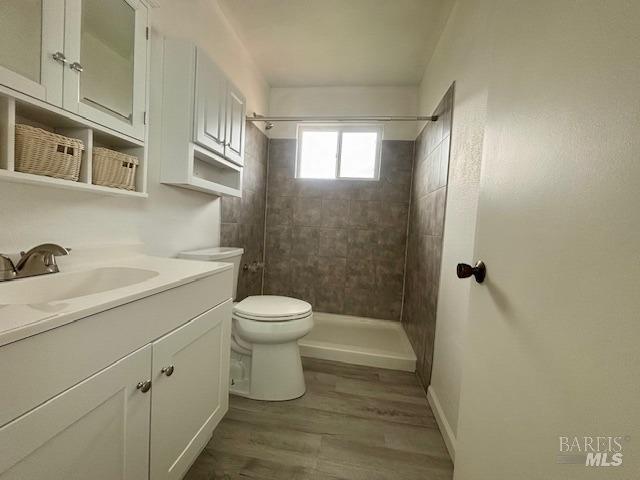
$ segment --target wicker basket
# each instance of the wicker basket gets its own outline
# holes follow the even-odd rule
[[[15,171],[77,181],[79,177],[82,153],[85,144],[80,140],[66,137],[38,128],[21,124],[15,124]]]
[[[92,183],[98,185],[129,190],[135,190],[135,176],[139,161],[136,157],[101,147],[93,147],[93,156]]]

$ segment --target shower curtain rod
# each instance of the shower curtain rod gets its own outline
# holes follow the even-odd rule
[[[263,122],[267,123],[267,128],[271,128],[274,122],[302,122],[313,123],[336,122],[385,122],[408,121],[435,121],[439,118],[436,116],[265,116],[254,113],[253,116],[247,116],[247,121],[256,122]]]

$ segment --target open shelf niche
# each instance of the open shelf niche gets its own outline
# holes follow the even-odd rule
[[[136,140],[56,108],[12,96],[0,94],[0,181],[46,186],[56,188],[93,192],[104,195],[148,198],[146,177],[147,165],[146,151],[144,142]],[[79,181],[68,180],[15,171],[15,123],[29,125],[69,137],[81,140],[85,147],[82,156]],[[131,191],[92,184],[92,162],[94,146],[101,146],[137,157],[139,162],[136,174],[136,191]]]

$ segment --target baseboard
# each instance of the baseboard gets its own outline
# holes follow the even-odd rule
[[[444,440],[446,446],[452,461],[455,465],[455,458],[456,438],[450,425],[445,416],[440,403],[434,390],[429,385],[427,392],[427,400],[435,416],[436,421],[438,425]]]

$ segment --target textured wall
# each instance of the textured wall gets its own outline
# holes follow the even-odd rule
[[[264,293],[288,295],[309,301],[317,311],[395,320],[399,320],[401,311],[409,195],[414,141],[382,141],[381,181],[313,180],[294,178],[296,141],[292,139],[271,139],[269,149],[269,173],[267,203],[266,265]]]
[[[221,214],[222,220],[220,245],[225,246],[235,246],[244,248],[245,252],[242,258],[242,265],[254,262],[262,262],[263,258],[266,186],[267,168],[268,138],[250,122],[246,122],[245,161],[243,176],[242,198],[228,197],[221,197]],[[252,271],[245,271],[241,270],[239,274],[237,297],[238,301],[250,295],[259,295],[262,291],[262,270]]]
[[[429,385],[430,381],[435,333],[437,301],[439,284],[449,160],[451,123],[453,103],[453,85],[445,95],[434,113],[439,116],[437,122],[428,122],[416,141],[413,182],[411,193],[411,207],[407,256],[405,297],[402,321],[418,358],[417,370],[425,386]]]
[[[443,95],[455,79],[455,102],[452,126],[450,160],[440,280],[438,298],[437,320],[432,371],[429,388],[430,396],[441,408],[443,420],[441,426],[450,451],[454,456],[458,417],[458,410],[462,380],[462,369],[468,325],[469,294],[475,282],[462,281],[456,277],[455,267],[458,262],[472,263],[474,259],[474,245],[479,184],[487,103],[487,74],[490,64],[488,20],[493,16],[488,0],[458,0],[432,58],[429,63],[420,87],[420,114],[428,114],[433,112]]]

